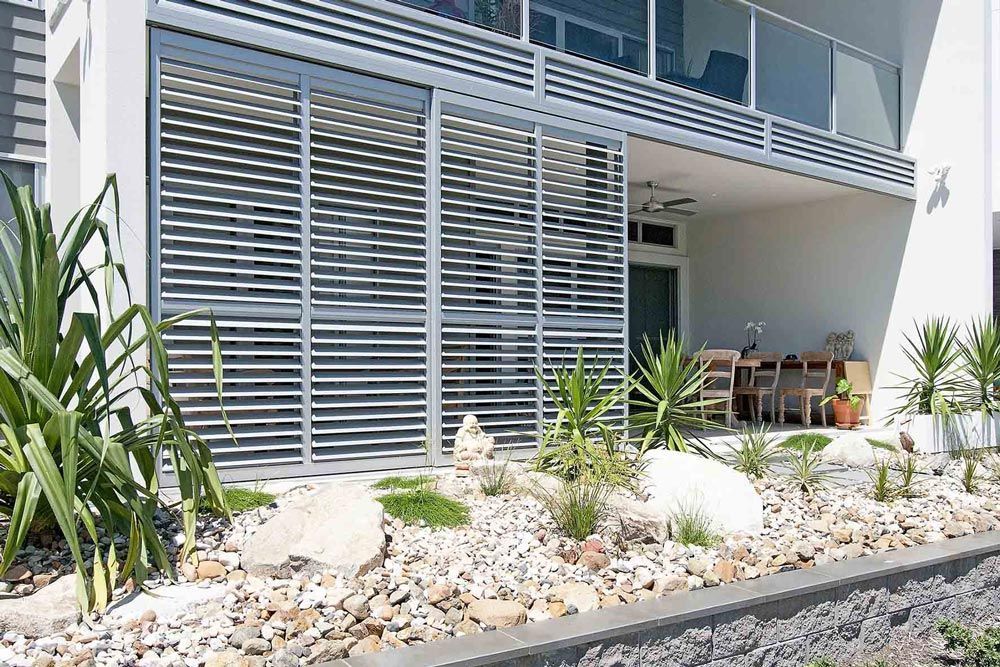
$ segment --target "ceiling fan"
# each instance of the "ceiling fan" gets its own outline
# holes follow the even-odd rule
[[[638,206],[630,209],[629,213],[646,213],[653,214],[668,213],[683,216],[692,216],[697,214],[697,211],[677,207],[687,204],[697,203],[697,200],[690,197],[684,197],[667,201],[661,201],[656,198],[656,190],[659,186],[659,181],[647,181],[646,186],[650,188],[650,194],[649,199]]]

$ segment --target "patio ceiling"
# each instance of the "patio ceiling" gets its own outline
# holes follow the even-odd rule
[[[667,144],[630,136],[628,143],[629,206],[637,206],[648,198],[649,191],[644,182],[654,180],[660,183],[657,195],[662,201],[689,196],[699,201],[683,207],[698,211],[698,215],[687,219],[694,221],[705,218],[770,209],[828,199],[861,192],[849,187],[718,156],[677,147]],[[675,216],[664,215],[664,219],[679,219]]]

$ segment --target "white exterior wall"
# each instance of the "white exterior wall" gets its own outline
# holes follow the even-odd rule
[[[904,73],[902,90],[904,151],[919,160],[917,202],[905,202],[878,195],[864,194],[746,216],[692,221],[688,228],[691,284],[691,332],[693,340],[742,347],[742,326],[749,318],[769,322],[763,348],[787,353],[822,348],[827,332],[853,329],[858,336],[856,356],[870,359],[876,386],[875,409],[883,414],[894,406],[895,374],[908,371],[901,349],[904,334],[928,314],[942,314],[960,320],[991,310],[992,289],[991,162],[989,5],[984,2],[935,2],[914,0],[903,8],[900,24]],[[928,170],[942,165],[950,168],[945,190],[938,190]]]
[[[47,11],[46,60],[47,96],[50,101],[47,111],[47,137],[51,167],[47,193],[58,225],[65,220],[99,193],[107,174],[116,173],[119,190],[123,248],[134,303],[147,302],[147,204],[145,178],[146,170],[146,46],[145,3],[137,0],[102,0],[98,2],[70,0]],[[108,210],[105,220],[112,224],[113,214]]]

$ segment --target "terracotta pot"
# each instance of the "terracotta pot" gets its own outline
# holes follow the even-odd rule
[[[854,429],[860,427],[860,420],[862,403],[859,401],[856,407],[852,409],[850,400],[844,399],[836,398],[832,400],[835,423],[838,429]]]

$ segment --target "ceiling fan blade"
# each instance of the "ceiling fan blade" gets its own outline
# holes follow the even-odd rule
[[[699,212],[691,210],[668,207],[661,212],[666,213],[674,214],[687,217],[697,215]]]
[[[685,197],[677,199],[663,202],[661,203],[667,207],[695,203],[697,203],[697,200],[689,197]]]

